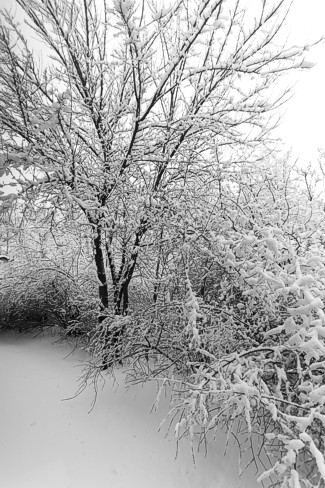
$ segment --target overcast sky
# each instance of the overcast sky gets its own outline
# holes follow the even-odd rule
[[[325,42],[312,49],[308,54],[309,59],[317,63],[311,70],[295,73],[296,84],[294,88],[294,95],[287,106],[287,110],[279,129],[279,133],[287,144],[299,157],[302,165],[316,159],[318,147],[325,147]],[[302,44],[315,41],[325,35],[325,0],[293,0],[293,6],[290,15],[290,37],[292,43]],[[0,7],[8,7],[15,4],[15,0],[0,0]]]
[[[287,112],[281,125],[281,132],[288,144],[292,146],[295,152],[301,154],[301,162],[308,162],[316,157],[318,147],[325,147],[325,42],[309,51],[310,60],[316,62],[316,66],[310,70],[296,73],[297,83],[294,89],[295,94],[288,105]],[[325,35],[325,0],[293,0],[293,6],[290,23],[293,42],[300,43],[316,40]]]

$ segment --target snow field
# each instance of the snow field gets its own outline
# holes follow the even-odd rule
[[[0,334],[0,488],[224,488],[253,488],[257,486],[255,474],[252,470],[239,479],[237,456],[231,452],[224,458],[224,436],[220,433],[220,443],[212,443],[205,458],[203,448],[196,457],[196,469],[193,465],[189,444],[186,440],[181,442],[178,456],[175,461],[176,443],[172,436],[166,437],[157,428],[167,412],[168,400],[163,399],[157,412],[149,413],[155,399],[156,389],[155,384],[138,385],[127,390],[124,385],[124,373],[120,369],[116,374],[117,383],[109,379],[99,394],[94,408],[90,413],[94,393],[91,386],[71,400],[63,400],[75,395],[83,367],[79,360],[87,358],[81,351],[71,353],[71,347],[67,344],[53,344],[55,338],[50,336],[33,339],[31,335]]]

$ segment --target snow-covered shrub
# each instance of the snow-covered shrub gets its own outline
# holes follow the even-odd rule
[[[285,487],[315,487],[324,485],[324,420],[325,321],[324,317],[325,279],[324,227],[320,202],[309,198],[302,187],[285,175],[286,184],[282,186],[279,168],[274,168],[274,176],[250,183],[251,173],[244,182],[242,172],[240,192],[247,186],[250,193],[238,198],[235,174],[224,199],[218,204],[203,197],[192,206],[188,191],[184,202],[178,201],[173,208],[175,216],[169,228],[164,230],[164,242],[159,251],[160,274],[150,273],[150,267],[135,284],[133,306],[128,317],[110,315],[98,326],[89,350],[96,355],[95,367],[120,361],[129,365],[130,378],[135,382],[157,377],[173,386],[175,402],[168,417],[176,422],[175,433],[178,438],[188,433],[192,442],[197,434],[202,439],[221,427],[243,440],[242,449],[251,452],[251,458],[261,472],[260,479],[264,484]],[[277,207],[287,201],[286,214]],[[266,180],[275,194],[268,194]],[[137,288],[142,294],[136,305]]]
[[[276,204],[267,200],[264,214],[261,202],[246,201],[246,206],[239,199],[237,213],[227,207],[228,218],[222,228],[219,215],[215,221],[218,232],[212,226],[201,243],[202,233],[194,232],[187,240],[188,254],[202,262],[205,256],[211,270],[222,270],[215,278],[215,287],[210,286],[209,295],[199,298],[200,289],[192,279],[200,276],[197,271],[188,274],[187,281],[188,294],[183,297],[183,330],[189,333],[186,355],[180,356],[186,366],[181,373],[187,377],[168,375],[177,393],[171,413],[173,419],[178,415],[175,432],[178,438],[186,433],[193,439],[198,430],[204,439],[208,432],[224,427],[229,432],[238,433],[247,439],[259,437],[257,452],[255,442],[251,443],[252,459],[263,473],[258,480],[284,487],[324,487],[325,479],[324,447],[325,423],[325,391],[324,387],[325,353],[325,264],[323,222],[319,203],[305,198],[298,185],[300,202],[293,202],[289,208],[290,218],[282,218]],[[259,452],[269,453],[270,467],[258,462]],[[177,353],[170,348],[169,355],[176,359]]]
[[[72,238],[57,231],[54,237],[49,233],[48,228],[38,225],[36,233],[33,228],[22,228],[10,239],[9,252],[10,259],[2,267],[2,278],[0,286],[0,301],[1,327],[22,331],[47,326],[57,326],[64,336],[71,337],[88,333],[97,322],[98,306],[98,300],[96,296],[96,282],[87,265],[87,261],[83,257],[83,252]]]
[[[270,295],[292,297],[292,306],[287,308],[287,318],[281,321],[280,325],[266,332],[264,344],[240,351],[236,351],[219,358],[200,346],[200,330],[195,335],[197,351],[207,356],[208,361],[193,363],[193,372],[186,381],[186,388],[181,389],[182,402],[180,402],[181,418],[177,426],[177,436],[185,429],[192,431],[196,424],[206,431],[216,429],[225,422],[228,429],[237,428],[239,420],[246,425],[248,436],[254,432],[265,436],[265,445],[278,459],[260,479],[273,475],[281,486],[321,486],[325,480],[324,463],[325,391],[324,386],[325,343],[324,286],[324,267],[319,255],[310,252],[306,257],[294,260],[294,266],[273,274],[271,284],[268,277],[261,274],[260,287],[268,286]],[[276,281],[282,279],[281,287]]]

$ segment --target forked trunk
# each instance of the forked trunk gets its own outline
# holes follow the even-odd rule
[[[103,312],[99,314],[99,320],[100,324],[104,319],[105,315],[104,311],[108,308],[109,301],[108,296],[108,289],[106,271],[103,251],[102,248],[101,229],[97,228],[95,236],[93,242],[94,242],[95,260],[98,282],[99,280],[99,297],[101,305],[101,312]]]

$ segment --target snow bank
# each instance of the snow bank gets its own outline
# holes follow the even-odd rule
[[[124,385],[123,371],[117,371],[117,384],[108,379],[99,395],[94,409],[89,413],[93,399],[93,391],[90,387],[74,399],[63,401],[74,394],[82,369],[79,359],[84,359],[81,352],[70,354],[71,348],[66,344],[52,345],[54,337],[41,337],[34,339],[29,335],[1,334],[0,339],[0,455],[1,462],[0,487],[5,488],[176,488],[253,488],[257,486],[255,473],[249,472],[239,479],[237,458],[230,453],[224,458],[224,438],[220,433],[220,442],[212,444],[206,457],[202,451],[198,455],[194,469],[188,443],[184,440],[180,445],[179,455],[175,461],[175,442],[173,438],[166,438],[158,431],[158,427],[167,410],[167,399],[158,410],[150,415],[150,410],[155,398],[155,385],[136,386],[126,391]]]

